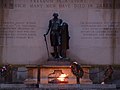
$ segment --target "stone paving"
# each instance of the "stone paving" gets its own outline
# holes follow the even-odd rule
[[[89,85],[85,84],[84,85],[78,84],[67,84],[63,85],[57,84],[39,84],[39,86],[37,89],[36,85],[31,85],[17,84],[0,84],[0,90],[116,90],[120,90],[120,89],[117,89],[116,85],[114,84],[103,84],[105,85],[97,84],[93,84]]]

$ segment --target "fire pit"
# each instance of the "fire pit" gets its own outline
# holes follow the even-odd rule
[[[62,70],[54,70],[54,72],[49,74],[48,77],[48,83],[53,83],[57,84],[68,83],[68,75],[63,73]]]

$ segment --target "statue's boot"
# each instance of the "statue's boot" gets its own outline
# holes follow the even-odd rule
[[[61,59],[64,58],[60,55],[57,56]]]
[[[59,58],[59,55],[56,53],[54,56],[54,58]]]

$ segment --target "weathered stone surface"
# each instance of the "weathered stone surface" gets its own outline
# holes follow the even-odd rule
[[[2,14],[0,14],[0,25],[1,30],[0,35],[0,54],[3,56],[0,56],[1,63],[5,64],[9,63],[14,64],[40,64],[40,63],[48,58],[43,34],[47,32],[48,26],[48,21],[52,18],[52,14],[55,12],[59,12],[59,17],[68,23],[69,27],[70,37],[70,48],[67,52],[67,56],[70,57],[74,58],[76,60],[80,63],[85,64],[119,64],[119,40],[119,26],[120,28],[119,20],[120,22],[119,15],[119,0],[114,0],[115,1],[113,4],[113,0],[108,0],[106,2],[103,0],[48,0],[20,0],[22,1],[16,0],[1,0],[0,7],[0,12],[5,12]],[[47,41],[48,41],[49,53],[53,52],[53,48],[51,47],[49,39],[48,40],[49,35],[48,34]],[[115,2],[115,4],[117,8],[117,10],[112,9]],[[115,26],[113,23],[114,21],[116,24]],[[117,35],[115,36],[114,37],[116,31]]]
[[[30,85],[32,86],[28,86],[23,84],[3,84],[1,85],[0,86],[0,90],[62,90],[60,89],[65,90],[63,89],[67,90],[65,89],[70,90],[116,90],[116,85],[112,84],[107,84],[109,85],[104,84],[106,85],[97,84],[89,85],[75,84],[66,84],[62,85],[58,84],[39,84],[39,88],[35,88],[37,87]]]

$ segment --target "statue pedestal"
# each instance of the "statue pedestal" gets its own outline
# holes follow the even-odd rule
[[[59,66],[70,66],[71,64],[70,59],[68,58],[60,58],[62,59],[58,58],[54,59],[56,58],[49,58],[49,59],[41,64],[41,66],[45,67],[46,66],[56,66],[54,67]]]

